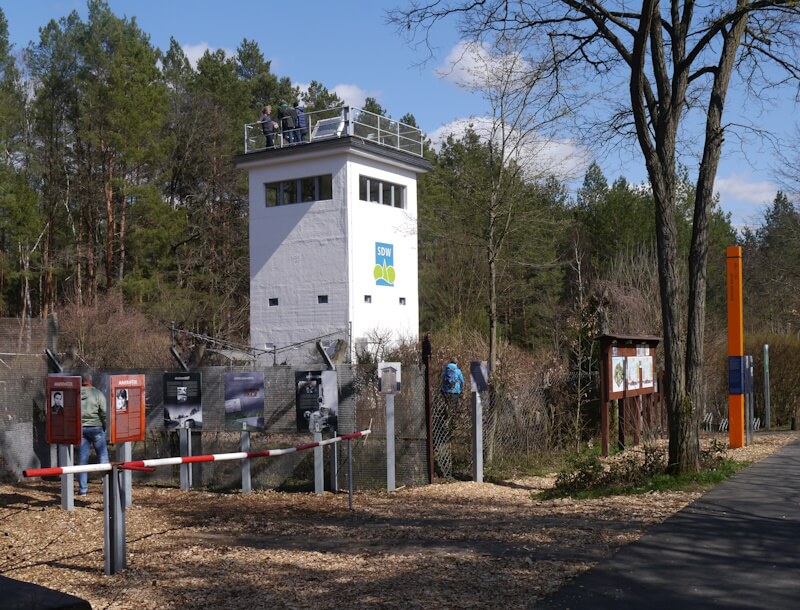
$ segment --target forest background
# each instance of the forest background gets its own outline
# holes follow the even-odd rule
[[[166,50],[154,47],[135,21],[116,16],[105,3],[92,0],[85,21],[75,14],[43,26],[39,39],[25,48],[20,66],[8,41],[8,23],[0,13],[0,315],[28,319],[58,312],[63,330],[62,346],[72,346],[94,366],[134,367],[168,365],[168,325],[248,345],[249,301],[247,179],[232,161],[242,150],[242,125],[255,120],[263,103],[298,98],[310,111],[339,106],[343,102],[320,81],[299,92],[289,75],[276,75],[255,41],[243,40],[231,58],[221,51],[207,52],[193,67],[175,39]],[[485,358],[492,307],[500,341],[499,367],[508,375],[530,376],[532,370],[596,371],[596,335],[603,333],[661,335],[653,203],[649,188],[619,177],[611,181],[593,164],[574,198],[553,171],[525,172],[508,159],[498,166],[493,141],[477,129],[446,139],[439,148],[425,147],[434,169],[419,181],[420,333],[432,332],[439,357],[457,353],[463,360]],[[744,250],[746,352],[759,356],[762,342],[773,346],[777,366],[786,366],[783,417],[796,412],[799,375],[788,367],[798,359],[800,216],[793,195],[780,192],[758,225],[736,232],[729,216],[716,205],[711,218],[705,358],[709,404],[725,399],[726,313],[725,246],[739,244]],[[687,260],[694,193],[688,171],[683,171],[679,225],[681,260]],[[487,196],[500,172],[507,205],[502,243],[497,250]],[[369,97],[365,109],[416,125],[412,109],[385,109]],[[490,276],[487,252],[495,267]]]

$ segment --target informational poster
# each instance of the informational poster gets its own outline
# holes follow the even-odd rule
[[[232,431],[263,431],[265,426],[264,419],[264,409],[265,389],[264,376],[262,372],[233,371],[224,373],[225,429]]]
[[[377,372],[379,384],[379,391],[383,394],[395,394],[399,392],[401,387],[401,362],[379,362]]]
[[[322,394],[321,407],[326,410],[330,417],[338,417],[339,398],[337,374],[335,370],[326,370],[321,372],[322,388]],[[331,421],[335,425],[335,419]]]
[[[640,388],[640,379],[639,375],[640,363],[641,358],[638,356],[629,356],[627,359],[626,384],[626,388],[628,391],[637,390]]]
[[[201,372],[182,373],[165,373],[163,378],[164,390],[164,412],[165,428],[169,430],[179,428],[201,429],[203,424],[202,411]]]
[[[324,393],[322,385],[322,371],[305,371],[295,373],[296,385],[296,424],[298,432],[309,432],[309,414],[320,409],[320,404],[324,401]]]
[[[641,364],[642,377],[641,388],[654,388],[654,362],[653,357],[648,355],[641,358],[640,360]]]
[[[81,411],[80,391],[81,387],[81,377],[77,376],[51,375],[47,377],[46,400],[46,430],[48,444],[65,444],[80,445],[82,438]]]
[[[626,358],[622,356],[612,356],[611,373],[611,392],[614,393],[624,392],[625,388],[626,372]]]
[[[110,424],[109,442],[113,444],[128,442],[134,442],[144,440],[145,434],[145,376],[141,374],[133,375],[109,375],[109,410],[108,417]]]

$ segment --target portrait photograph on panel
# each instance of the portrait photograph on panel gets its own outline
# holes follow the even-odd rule
[[[56,390],[51,392],[51,399],[50,403],[51,407],[51,412],[55,414],[63,412],[64,406],[64,396],[63,391]]]
[[[128,389],[124,388],[118,388],[115,393],[115,407],[117,412],[123,412],[128,411],[128,404],[129,398]]]

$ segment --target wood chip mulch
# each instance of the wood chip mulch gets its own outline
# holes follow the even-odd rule
[[[89,496],[77,498],[74,512],[60,510],[58,482],[31,481],[17,485],[0,485],[0,575],[38,584],[87,599],[95,609],[196,608],[220,609],[381,607],[386,608],[423,608],[528,607],[581,572],[614,553],[697,498],[700,492],[670,492],[587,500],[537,500],[531,494],[553,486],[554,477],[527,477],[497,484],[461,482],[382,492],[358,492],[350,513],[346,494],[289,494],[263,490],[245,496],[139,486],[134,488],[134,506],[127,511],[128,570],[109,578],[103,575],[103,505],[99,479],[91,478]],[[734,458],[757,461],[800,436],[796,433],[759,434],[753,446],[730,452]]]

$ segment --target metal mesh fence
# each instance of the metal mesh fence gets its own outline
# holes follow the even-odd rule
[[[540,456],[590,438],[599,426],[599,402],[588,395],[587,388],[597,388],[597,376],[568,372],[557,374],[550,372],[532,377],[524,384],[515,388],[500,387],[494,391],[481,393],[484,465],[487,470],[525,467],[533,464]],[[472,477],[472,414],[471,395],[450,395],[436,391],[432,397],[432,415],[435,467],[436,477],[461,479]],[[644,430],[650,435],[662,433],[661,418],[643,409]],[[645,396],[645,408],[650,404]]]
[[[47,364],[43,352],[48,343],[47,321],[36,321],[25,330],[21,344],[18,320],[0,320],[0,447],[0,479],[19,480],[24,469],[57,466],[55,447],[46,444],[45,391]],[[240,451],[241,432],[226,430],[224,410],[224,373],[236,370],[259,370],[265,374],[265,432],[250,432],[250,446],[253,451],[311,443],[312,434],[297,432],[295,373],[309,369],[277,366],[256,369],[248,368],[209,367],[197,369],[202,375],[203,426],[192,434],[192,455]],[[378,393],[374,367],[342,365],[337,368],[339,399],[337,434],[345,434],[371,427],[374,433],[365,440],[353,443],[353,480],[355,487],[381,487],[386,485],[386,442],[385,399]],[[395,397],[396,477],[398,485],[417,485],[426,481],[426,442],[422,375],[415,367],[403,371],[403,391]],[[144,441],[133,443],[133,459],[157,458],[180,455],[177,432],[164,430],[164,369],[140,369],[123,371],[107,370],[95,373],[96,385],[104,373],[137,373],[146,375],[146,433]],[[311,488],[313,480],[313,456],[311,450],[277,458],[257,459],[250,465],[253,487]],[[192,465],[195,484],[216,488],[237,488],[240,484],[240,462],[211,462]],[[338,464],[338,486],[347,486],[347,449],[344,444],[334,449],[325,447],[326,464]],[[151,473],[134,473],[135,479],[143,482],[177,484],[179,467],[166,467]],[[330,477],[326,477],[326,486],[331,486]],[[113,447],[109,454],[115,460]]]
[[[588,438],[598,429],[598,402],[591,399],[590,390],[597,387],[596,378],[571,372],[549,373],[534,376],[515,388],[502,387],[481,394],[483,413],[484,464],[487,470],[530,465],[542,455]],[[22,328],[17,320],[0,320],[0,478],[19,480],[23,469],[56,465],[55,449],[46,443],[44,407],[47,369],[43,349],[52,342],[52,325],[45,321],[33,321]],[[192,454],[240,451],[240,432],[225,429],[224,410],[224,373],[236,370],[259,370],[265,378],[265,432],[250,433],[251,451],[311,442],[311,435],[296,432],[296,372],[307,369],[278,366],[262,368],[205,367],[197,370],[202,374],[203,428],[192,435]],[[371,427],[372,436],[353,444],[353,482],[357,488],[386,486],[386,442],[385,397],[378,392],[375,365],[343,365],[338,367],[339,412],[337,433],[344,434]],[[424,374],[417,366],[404,366],[401,392],[395,396],[396,484],[412,486],[427,482],[427,446]],[[472,470],[472,413],[469,394],[448,395],[432,391],[432,416],[435,475],[444,478],[470,478]],[[133,445],[134,460],[179,455],[178,435],[164,427],[164,369],[139,369],[113,372],[142,373],[146,375],[146,439]],[[311,451],[254,461],[250,468],[254,487],[312,488],[313,460]],[[645,397],[637,404],[625,401],[620,424],[628,435],[656,436],[665,433],[664,408],[651,397]],[[214,488],[237,488],[240,484],[240,465],[236,462],[194,464],[193,478],[197,484]],[[338,486],[347,486],[347,447],[343,445],[336,448],[325,447],[326,464],[338,465]],[[153,473],[133,473],[141,481],[178,484],[178,467],[160,469]],[[641,430],[637,431],[632,422],[640,412]],[[612,442],[618,431],[612,422]]]
[[[54,327],[50,321],[37,319],[31,320],[0,318],[0,480],[18,479],[18,475],[23,469],[40,466],[43,457],[49,466],[50,450],[46,442],[43,411],[36,408],[44,402],[44,377],[47,371],[43,350],[51,344]]]

